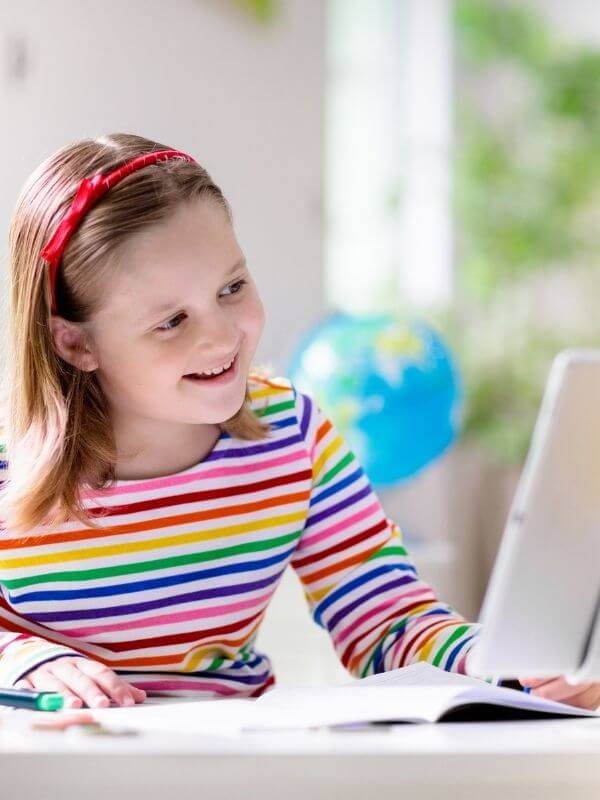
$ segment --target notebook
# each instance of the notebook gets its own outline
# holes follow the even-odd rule
[[[540,719],[552,717],[600,717],[600,713],[541,698],[515,689],[493,686],[482,680],[448,672],[421,661],[406,667],[332,686],[276,687],[257,699],[202,700],[183,698],[149,697],[143,704],[133,707],[114,707],[92,710],[94,717],[103,724],[166,732],[229,734],[251,731],[306,729],[325,726],[341,728],[371,723],[427,723],[457,721]]]

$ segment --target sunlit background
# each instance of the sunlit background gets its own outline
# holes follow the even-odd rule
[[[76,138],[114,131],[135,132],[194,154],[221,187],[233,207],[235,228],[266,305],[267,325],[256,361],[285,376],[302,341],[336,310],[355,315],[391,313],[411,324],[417,320],[438,332],[453,355],[464,395],[459,429],[453,443],[416,473],[378,491],[386,510],[400,524],[419,570],[441,597],[471,619],[476,619],[512,495],[525,457],[549,365],[556,352],[567,345],[600,345],[600,232],[600,15],[595,0],[184,0],[103,0],[21,0],[0,4],[0,66],[1,145],[0,218],[5,235],[17,192],[32,169],[55,149]],[[272,655],[279,682],[347,679],[324,632],[311,621],[296,575],[288,574],[271,605],[258,645]]]

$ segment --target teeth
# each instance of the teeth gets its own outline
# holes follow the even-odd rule
[[[204,371],[198,374],[203,375],[217,375],[221,373],[230,367],[234,359],[233,359],[221,367],[210,371]]]

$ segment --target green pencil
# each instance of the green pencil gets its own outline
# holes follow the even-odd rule
[[[54,711],[62,709],[64,704],[64,697],[59,693],[47,691],[37,691],[30,689],[0,688],[0,705],[3,705],[43,711]]]

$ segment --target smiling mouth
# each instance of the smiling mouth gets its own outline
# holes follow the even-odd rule
[[[221,377],[232,371],[236,363],[238,357],[237,353],[227,368],[220,371],[220,372],[211,374],[205,373],[201,374],[197,373],[192,373],[184,375],[183,377],[189,379],[203,381],[210,381]]]

